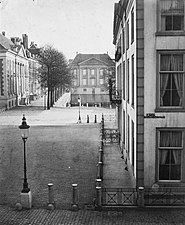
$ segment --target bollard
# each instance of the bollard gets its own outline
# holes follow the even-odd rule
[[[103,160],[103,149],[100,148],[99,151],[99,161],[102,162]]]
[[[95,114],[95,118],[94,123],[97,123],[97,116]]]
[[[101,207],[101,187],[96,187],[96,193],[97,205],[97,209],[99,209],[100,211]]]
[[[96,179],[96,187],[101,187],[101,185],[102,179]]]
[[[138,190],[138,206],[140,207],[144,207],[144,187],[139,187]]]
[[[89,115],[87,115],[87,123],[89,123]]]
[[[73,192],[73,200],[71,208],[73,211],[78,211],[79,207],[78,209],[77,198],[77,184],[72,184]]]
[[[48,209],[53,210],[54,208],[54,203],[55,205],[54,201],[54,197],[53,184],[52,183],[48,183]]]
[[[101,179],[102,179],[102,175],[103,169],[102,171],[103,163],[104,162],[98,162],[98,178]]]

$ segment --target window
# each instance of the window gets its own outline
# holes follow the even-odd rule
[[[91,75],[95,75],[95,70],[93,69],[91,69]]]
[[[103,75],[103,69],[100,69],[100,73],[99,71],[100,75]]]
[[[124,55],[125,52],[125,31],[123,27],[122,34],[122,51]]]
[[[100,78],[100,85],[103,85],[104,83],[104,79],[102,78]]]
[[[83,84],[84,86],[87,85],[87,79],[83,79]]]
[[[83,75],[86,75],[87,71],[86,69],[83,69],[82,72]]]
[[[130,86],[129,75],[130,77],[129,72],[129,59],[127,59],[127,101],[129,102],[130,95],[129,97],[130,93],[130,91],[129,84]]]
[[[159,70],[160,76],[160,107],[164,108],[167,107],[178,107],[182,108],[183,106],[184,92],[184,79],[183,58],[183,54],[181,53],[177,53],[169,54],[163,53],[165,54],[160,54],[160,72]]]
[[[127,115],[127,146],[128,154],[128,158],[130,158],[130,117],[131,116]]]
[[[134,84],[134,55],[132,55],[132,105],[134,108],[134,94],[135,92],[134,87],[135,89]]]
[[[126,38],[127,36],[126,41],[127,45],[126,45],[128,50],[129,46],[129,21],[127,21],[126,28]]]
[[[181,160],[183,147],[182,140],[182,131],[178,130],[163,130],[159,131],[158,154],[158,167],[159,173],[158,178],[163,181],[167,181],[171,180],[172,181],[181,180]]]
[[[90,81],[91,79],[91,85],[94,86],[95,84],[95,78],[91,78]]]
[[[123,63],[123,82],[122,80],[123,84],[123,92],[122,90],[123,94],[123,98],[125,101],[125,60]]]
[[[160,21],[161,31],[180,31],[184,30],[184,0],[160,0],[160,5],[159,3],[160,11]]]
[[[131,15],[131,43],[135,42],[134,41],[134,10],[132,10]]]

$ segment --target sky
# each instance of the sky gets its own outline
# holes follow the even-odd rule
[[[113,44],[113,22],[114,4],[120,0],[0,0],[0,32],[4,31],[7,38],[14,37],[22,37],[22,34],[27,34],[29,43],[33,41],[40,47],[49,44],[56,48],[64,54],[67,59],[74,59],[77,52],[80,53],[108,53],[112,59],[114,56],[115,47]]]

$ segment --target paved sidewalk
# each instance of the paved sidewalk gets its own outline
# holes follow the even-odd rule
[[[0,206],[0,225],[132,225],[153,225],[157,224],[166,225],[181,225],[185,224],[185,218],[184,209],[128,209],[128,208],[118,212],[112,211],[106,211],[102,212],[87,210],[80,210],[76,212],[71,211],[67,210],[60,210],[56,209],[52,211],[45,209],[33,209],[18,211],[14,208],[12,208],[5,206]]]
[[[105,145],[104,147],[103,172],[103,186],[106,188],[125,188],[123,187],[129,188],[133,187],[133,183],[132,182],[130,174],[129,176],[129,171],[126,171],[125,168],[126,166],[124,161],[121,157],[120,149],[118,144],[113,144],[109,145]]]

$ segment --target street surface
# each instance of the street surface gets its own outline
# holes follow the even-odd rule
[[[5,206],[0,206],[0,225],[157,225],[185,225],[185,216],[184,209],[129,209],[127,208],[117,212],[115,211],[110,211],[102,212],[87,210],[80,210],[76,212],[73,212],[69,210],[60,210],[56,209],[52,211],[45,209],[35,209],[33,208],[29,210],[16,211],[16,209]]]
[[[71,185],[73,182],[78,183],[78,197],[82,200],[88,196],[88,192],[92,192],[96,176],[99,144],[99,124],[94,124],[95,114],[97,117],[97,123],[101,122],[102,112],[107,120],[107,126],[113,125],[116,126],[115,118],[115,109],[92,108],[80,107],[80,113],[82,120],[82,124],[77,124],[79,113],[79,107],[64,108],[59,103],[49,110],[44,110],[44,106],[43,97],[34,102],[29,106],[22,106],[0,113],[0,196],[0,225],[69,225],[106,225],[153,224],[176,224],[181,225],[185,224],[185,209],[160,209],[146,208],[142,209],[136,208],[125,208],[120,211],[111,211],[101,212],[82,209],[76,212],[63,209],[69,207],[72,200],[72,190]],[[30,136],[27,142],[28,172],[28,182],[33,194],[33,205],[32,209],[28,210],[17,211],[14,204],[19,201],[19,195],[22,188],[23,176],[23,157],[22,150],[23,146],[18,127],[21,123],[23,113],[25,114],[27,121],[30,126]],[[107,151],[106,177],[110,173],[114,172],[118,175],[119,171],[124,172],[124,168],[125,164],[120,161],[119,150],[115,148],[113,158],[113,150]],[[55,199],[57,203],[57,208],[52,211],[46,210],[48,195],[47,184],[53,181]],[[110,179],[105,179],[106,185],[114,184],[118,177],[112,174]],[[87,125],[87,114],[90,118],[90,123]],[[93,196],[89,196],[90,204]]]

